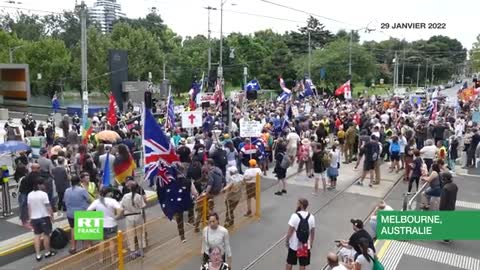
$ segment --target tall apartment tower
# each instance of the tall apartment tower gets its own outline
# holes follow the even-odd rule
[[[118,19],[126,16],[126,14],[121,11],[121,7],[117,0],[97,0],[94,4],[92,8],[89,9],[89,14],[92,19],[100,26],[100,28],[104,33],[111,32],[113,28],[113,22]]]

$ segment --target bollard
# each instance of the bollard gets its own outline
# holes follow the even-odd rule
[[[261,215],[261,208],[260,210],[261,204],[260,198],[261,196],[261,177],[259,173],[257,173],[256,180],[255,193],[256,191],[255,198],[256,206],[256,210],[255,215],[257,219],[260,219]]]
[[[118,270],[124,270],[124,262],[123,243],[123,233],[120,229],[117,234],[117,243],[118,261]]]
[[[206,225],[207,227],[207,219],[208,205],[208,201],[206,196],[202,198],[202,227],[203,229]]]

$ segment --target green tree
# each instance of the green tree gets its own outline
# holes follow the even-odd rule
[[[129,75],[130,80],[148,80],[148,72],[151,72],[155,81],[159,81],[162,75],[162,66],[164,59],[164,54],[161,50],[159,44],[152,33],[143,28],[135,29],[126,23],[116,23],[111,34],[112,48],[119,49],[123,49],[128,51]]]
[[[476,41],[473,45],[472,51],[471,49],[470,52],[469,51],[471,62],[471,67],[472,67],[474,72],[479,72],[480,70],[480,34],[479,34],[476,39]]]
[[[323,50],[315,50],[312,55],[312,70],[318,71],[322,68],[325,68],[327,73],[326,79],[326,83],[332,87],[344,82],[348,79],[349,47],[349,41],[342,39],[338,39],[328,44]],[[373,55],[360,45],[355,42],[352,46],[352,81],[363,81],[374,78],[377,74],[377,67]],[[307,57],[304,57],[296,61],[297,76],[303,76],[306,71],[306,66]],[[312,79],[318,81],[320,76],[319,72],[312,72]]]
[[[331,32],[325,29],[325,27],[319,20],[314,17],[310,16],[307,20],[307,25],[305,26],[299,27],[297,31],[292,31],[285,35],[285,39],[288,46],[292,53],[296,55],[308,53],[308,36],[310,32],[310,40],[311,48],[314,49],[323,48],[326,44],[332,40],[333,36]]]
[[[32,94],[52,96],[55,91],[60,91],[63,85],[63,81],[71,68],[71,56],[63,41],[54,39],[47,37],[34,42],[28,43],[22,48],[23,54],[18,56],[20,61],[29,65]],[[37,76],[39,72],[42,76],[41,80],[37,80]]]

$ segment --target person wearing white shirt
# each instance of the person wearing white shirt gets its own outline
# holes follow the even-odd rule
[[[119,202],[114,199],[106,196],[112,191],[109,187],[103,187],[100,191],[100,198],[93,201],[86,211],[100,211],[104,213],[104,241],[116,235],[118,228],[117,219],[121,214],[123,210]]]
[[[338,255],[332,252],[329,252],[327,256],[327,262],[331,270],[347,270],[347,268],[342,264],[339,261]]]
[[[296,212],[292,214],[289,220],[288,224],[289,226],[286,238],[286,245],[288,249],[288,254],[287,259],[286,270],[292,270],[293,265],[300,264],[299,269],[302,270],[306,269],[306,266],[310,265],[311,248],[315,237],[315,217],[306,210],[309,204],[307,199],[302,198],[298,200]],[[309,228],[309,233],[308,237],[307,246],[308,250],[306,256],[298,257],[298,249],[302,248],[297,235],[298,227],[301,221],[299,214],[305,221],[305,218],[308,222]]]
[[[247,204],[247,212],[244,216],[251,216],[252,212],[252,198],[256,198],[256,176],[258,175],[262,176],[262,172],[261,170],[257,165],[257,161],[254,159],[250,159],[249,162],[249,168],[245,170],[243,175],[246,186]]]
[[[426,139],[425,145],[420,151],[421,156],[427,167],[427,170],[430,171],[431,167],[436,156],[437,150],[438,150],[434,143],[432,139],[428,139],[427,141]]]
[[[300,139],[299,135],[295,132],[288,129],[288,134],[286,138],[287,144],[287,154],[290,159],[292,164],[294,163],[296,155],[297,155],[297,151],[300,140]]]
[[[232,259],[232,253],[230,244],[229,239],[229,233],[227,229],[219,224],[219,217],[217,213],[211,212],[210,211],[208,219],[209,225],[203,229],[202,238],[202,242],[201,251],[203,255],[203,264],[208,263],[209,259],[209,249],[216,247],[220,248],[224,262],[227,261],[229,266],[231,265]]]
[[[360,240],[360,244],[359,242],[358,247],[361,251],[361,252],[356,258],[353,264],[353,269],[356,270],[373,270],[375,254],[373,250],[369,248],[368,240],[364,238],[363,238],[361,239]]]
[[[43,180],[38,180],[38,182],[33,184],[33,190],[28,194],[27,199],[29,218],[30,223],[33,229],[34,235],[34,245],[36,256],[36,261],[41,261],[43,257],[40,252],[41,246],[41,238],[43,238],[44,248],[47,252],[43,255],[47,258],[56,255],[55,251],[50,250],[50,235],[52,232],[52,228],[53,212],[47,193],[45,192],[46,188]]]
[[[382,200],[377,206],[369,221],[371,229],[374,234],[373,237],[375,241],[376,238],[377,218],[377,215],[379,211],[393,211],[393,208],[385,203],[386,202]]]

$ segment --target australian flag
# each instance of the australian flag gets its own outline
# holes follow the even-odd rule
[[[169,128],[175,128],[175,122],[174,101],[172,96],[170,95],[169,94],[167,109],[167,116],[166,127]]]
[[[292,91],[286,87],[284,82],[283,78],[280,77],[279,80],[280,86],[283,92],[280,95],[277,99],[278,102],[285,102],[289,100],[291,96]]]
[[[174,214],[180,211],[184,211],[191,207],[192,200],[190,194],[187,196],[185,195],[186,191],[177,180],[177,174],[175,169],[173,163],[179,160],[173,145],[165,134],[160,125],[157,123],[150,110],[145,109],[143,119],[143,143],[145,156],[144,161],[145,180],[149,180],[150,186],[157,185],[157,189],[158,199],[163,211],[168,218],[172,219]]]
[[[252,144],[256,145],[256,146],[258,150],[258,156],[259,160],[264,160],[267,156],[266,150],[265,149],[265,145],[269,142],[265,142],[261,139],[259,138],[255,138],[257,139],[252,140]]]
[[[258,81],[254,79],[247,83],[246,87],[245,87],[247,92],[253,91],[257,91],[261,89],[260,85]]]
[[[313,96],[314,95],[314,91],[313,90],[315,87],[312,82],[311,79],[305,78],[304,88],[304,92],[300,95],[303,97]]]

